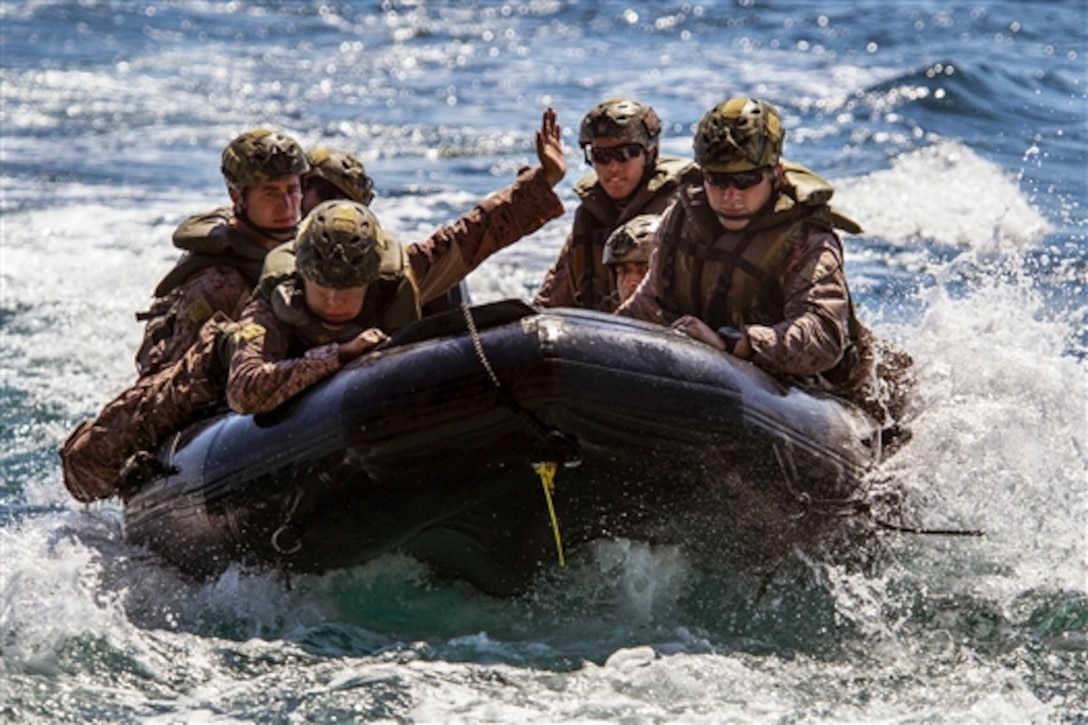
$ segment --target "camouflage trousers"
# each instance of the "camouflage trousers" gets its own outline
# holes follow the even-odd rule
[[[60,450],[64,482],[73,497],[83,503],[120,494],[125,483],[121,474],[122,467],[130,457],[142,451],[152,451],[169,434],[195,418],[201,412],[223,400],[226,374],[215,348],[220,324],[230,320],[221,311],[208,320],[201,329],[198,339],[179,360],[157,372],[141,378],[104,407],[95,419],[80,423]]]

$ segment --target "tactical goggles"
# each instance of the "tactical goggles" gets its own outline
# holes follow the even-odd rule
[[[714,172],[703,170],[702,175],[705,182],[721,190],[725,190],[732,186],[739,190],[747,190],[761,183],[769,167],[763,167],[758,169],[748,171],[729,173]]]
[[[599,147],[587,146],[584,150],[586,163],[605,165],[613,161],[623,163],[639,156],[644,152],[643,146],[635,142],[614,147]]]

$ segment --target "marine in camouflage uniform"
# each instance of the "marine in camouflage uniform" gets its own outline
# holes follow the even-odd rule
[[[562,214],[564,207],[552,189],[567,171],[553,109],[546,109],[535,141],[541,168],[522,171],[514,185],[489,197],[455,224],[440,229],[425,242],[403,245],[384,232],[368,208],[343,202],[326,202],[312,211],[299,233],[295,248],[281,247],[269,257],[257,295],[244,312],[233,338],[226,400],[235,412],[255,414],[272,410],[295,395],[339,370],[345,363],[379,343],[388,334],[420,318],[422,306],[448,292],[485,259]],[[332,325],[312,308],[306,290],[316,288],[325,293],[360,294],[350,322]]]
[[[661,215],[673,203],[679,188],[703,182],[699,167],[688,159],[659,156],[661,122],[653,108],[631,99],[613,98],[600,103],[585,115],[580,125],[579,140],[586,162],[594,168],[574,185],[574,191],[582,201],[575,212],[572,230],[534,297],[534,303],[546,307],[577,307],[607,312],[614,312],[621,303],[613,271],[602,261],[607,238],[620,227],[640,215]],[[623,198],[614,198],[600,178],[613,173],[612,164],[642,163],[642,178]],[[803,166],[783,161],[786,177],[812,175]]]
[[[179,359],[196,340],[203,323],[219,311],[234,320],[252,292],[267,251],[292,237],[299,221],[302,196],[301,176],[310,170],[306,155],[295,140],[279,132],[261,128],[240,133],[223,151],[221,170],[234,205],[188,218],[173,234],[173,244],[184,252],[176,265],[156,287],[150,309],[137,314],[137,319],[146,322],[144,337],[135,359],[140,376],[157,372]]]
[[[857,233],[860,227],[828,206],[834,189],[816,175],[795,165],[796,174],[785,176],[780,156],[784,137],[778,112],[771,104],[754,99],[734,97],[709,110],[698,124],[694,138],[695,156],[705,181],[685,187],[660,223],[648,275],[635,294],[620,307],[618,314],[671,325],[720,349],[748,359],[767,370],[821,386],[860,405],[885,426],[892,427],[904,417],[913,388],[912,361],[907,353],[880,339],[857,320],[843,268],[843,249],[835,228]],[[768,194],[760,207],[748,211],[735,204],[739,194],[758,200],[760,193]]]
[[[306,215],[321,202],[339,199],[348,199],[369,206],[375,197],[373,183],[361,161],[350,153],[326,147],[320,147],[308,152],[309,171],[303,176],[302,216]]]
[[[177,362],[142,378],[105,407],[95,419],[79,426],[60,451],[65,485],[74,498],[85,503],[119,494],[124,497],[141,483],[153,458],[148,454],[171,433],[223,403],[228,366],[235,346],[240,346],[243,360],[250,359],[246,353],[276,350],[277,340],[293,341],[298,346],[293,328],[266,317],[273,291],[280,300],[288,291],[287,279],[295,279],[293,242],[288,242],[268,255],[260,288],[267,293],[253,301],[237,324],[220,311],[201,327],[197,340]],[[386,310],[389,319],[406,309],[409,315],[423,302],[443,293],[495,251],[509,245],[563,213],[562,204],[551,188],[566,172],[553,114],[545,114],[546,144],[538,133],[538,151],[543,167],[522,172],[512,186],[491,195],[458,221],[437,230],[429,239],[403,248],[394,241],[391,245],[403,257],[401,267],[392,263],[399,257],[389,253],[382,283],[376,284],[373,304],[390,302],[377,292],[395,290],[401,303]],[[268,402],[268,388],[277,385],[259,374],[239,379],[241,388]],[[307,385],[339,369],[339,364],[326,361],[321,374],[308,379]],[[297,373],[287,382],[296,391],[304,388]],[[272,335],[253,335],[263,321]],[[298,319],[277,305],[275,309],[297,323]],[[413,302],[407,293],[419,298]]]
[[[270,254],[259,291],[238,322],[227,387],[227,401],[235,412],[255,414],[272,410],[307,388],[338,371],[346,362],[384,340],[387,335],[420,318],[422,305],[445,294],[486,258],[562,214],[561,204],[540,170],[522,173],[517,183],[501,195],[492,196],[452,226],[441,229],[426,242],[402,245],[384,233],[367,208],[345,202],[328,202],[316,208],[303,224],[294,250],[285,245]],[[304,286],[313,283],[332,290],[365,287],[358,310],[349,323],[329,326],[308,305]]]
[[[221,311],[215,313],[200,329],[197,341],[175,362],[156,372],[140,377],[137,382],[105,406],[94,419],[81,423],[69,437],[60,452],[64,484],[75,499],[85,503],[119,494],[124,498],[139,482],[143,467],[152,465],[153,458],[148,454],[170,433],[205,413],[209,413],[222,404],[226,372],[216,353],[221,329],[232,321]]]
[[[619,302],[623,302],[630,297],[646,274],[653,247],[654,238],[660,219],[658,215],[645,214],[636,217],[614,230],[606,241],[602,261],[612,272]]]
[[[606,240],[615,229],[639,214],[660,214],[668,207],[677,189],[686,182],[699,180],[698,170],[690,160],[658,156],[658,143],[661,131],[660,119],[652,108],[630,99],[614,98],[603,102],[589,111],[581,121],[578,144],[583,148],[586,161],[594,169],[575,184],[574,191],[582,201],[575,212],[572,230],[534,298],[536,304],[546,307],[577,307],[613,312],[619,303],[614,276],[602,260]],[[602,184],[599,175],[608,173],[610,164],[629,164],[637,162],[643,165],[641,179],[625,198],[613,198]]]

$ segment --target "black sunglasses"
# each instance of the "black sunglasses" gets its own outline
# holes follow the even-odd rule
[[[623,163],[635,158],[644,152],[644,148],[640,144],[632,143],[614,147],[605,148],[589,146],[585,147],[585,159],[587,164],[598,164],[605,165],[613,161]]]
[[[762,182],[768,167],[764,167],[755,170],[731,173],[712,172],[704,170],[702,173],[704,181],[721,190],[725,190],[732,186],[739,190],[746,190],[755,186]]]

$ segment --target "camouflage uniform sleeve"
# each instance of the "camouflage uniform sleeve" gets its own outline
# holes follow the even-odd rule
[[[545,179],[543,171],[540,167],[523,171],[512,185],[485,198],[471,211],[452,224],[441,227],[426,241],[410,244],[406,249],[411,267],[420,286],[420,303],[424,304],[441,296],[451,289],[489,256],[542,227],[548,221],[562,215],[563,205]]]
[[[835,235],[825,231],[810,229],[798,241],[779,279],[784,299],[784,320],[773,326],[752,325],[745,328],[753,351],[752,361],[772,371],[801,376],[813,375],[830,370],[839,360],[845,351],[849,318],[849,295],[845,276],[841,243]]]
[[[128,458],[140,451],[153,451],[166,436],[223,399],[222,378],[214,359],[218,328],[228,321],[225,315],[218,313],[201,328],[198,340],[179,360],[156,373],[145,375],[102,409],[95,419],[80,424],[61,448],[62,469],[65,485],[76,499],[85,502],[119,493],[123,485],[120,470]]]
[[[288,358],[288,352],[292,334],[290,328],[280,321],[263,299],[256,299],[247,306],[238,322],[232,326],[227,344],[230,363],[226,390],[228,403],[234,411],[243,414],[255,414],[271,411],[302,391],[339,370],[338,346],[334,343],[309,350],[303,358]]]
[[[146,372],[155,372],[180,359],[199,338],[202,325],[217,312],[222,312],[231,319],[237,319],[245,302],[254,287],[239,270],[231,266],[219,265],[202,270],[194,275],[184,284],[178,304],[178,312],[170,337],[158,343],[149,356],[150,362]]]
[[[565,306],[570,307],[577,306],[576,293],[570,266],[570,257],[572,253],[573,235],[568,235],[562,247],[556,260],[547,273],[533,300],[535,304],[548,308]]]
[[[658,301],[660,296],[658,282],[657,263],[657,248],[655,247],[650,256],[647,273],[631,296],[616,310],[615,314],[664,325],[671,324],[672,320],[667,318]]]

